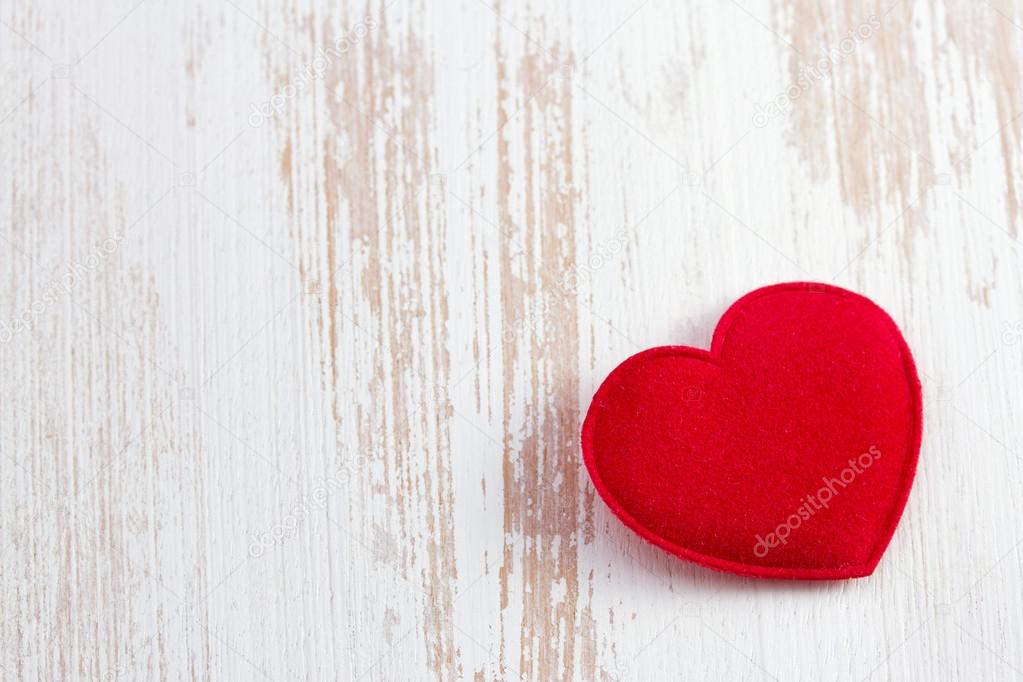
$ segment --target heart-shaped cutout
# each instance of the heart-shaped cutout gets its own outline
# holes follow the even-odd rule
[[[582,428],[584,462],[600,495],[621,521],[647,540],[675,555],[716,569],[750,576],[795,579],[841,579],[871,575],[892,537],[912,485],[921,440],[921,388],[909,349],[893,320],[868,298],[833,286],[813,283],[786,283],[755,290],[734,303],[720,319],[709,351],[683,346],[654,347],[629,358],[611,372],[595,394]]]

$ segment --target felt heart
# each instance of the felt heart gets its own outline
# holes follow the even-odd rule
[[[922,423],[920,385],[910,351],[892,319],[868,298],[830,285],[789,282],[752,291],[731,306],[718,322],[709,351],[683,346],[654,347],[629,358],[611,372],[595,394],[581,431],[585,464],[599,494],[623,522],[648,541],[680,557],[723,571],[758,577],[797,579],[841,579],[871,575],[892,536],[912,486],[920,444]]]

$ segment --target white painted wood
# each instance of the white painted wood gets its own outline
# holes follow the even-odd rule
[[[96,679],[635,680],[673,679],[882,680],[1023,679],[1023,534],[1020,393],[1023,285],[1020,267],[1023,9],[1009,2],[798,3],[786,1],[493,4],[488,1],[324,3],[114,1],[81,5],[47,1],[0,6],[0,263],[0,525],[0,673],[4,680]],[[599,381],[628,354],[656,344],[704,345],[726,304],[760,284],[811,278],[856,289],[877,300],[900,322],[924,375],[926,424],[920,472],[903,521],[877,573],[868,580],[814,585],[761,582],[720,575],[670,558],[624,530],[595,497],[576,450],[581,415]]]

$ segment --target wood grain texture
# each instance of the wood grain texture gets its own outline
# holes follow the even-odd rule
[[[99,679],[624,680],[884,680],[1023,679],[1023,485],[1021,198],[1023,9],[1016,2],[737,2],[510,3],[493,0],[318,2],[113,0],[79,5],[46,0],[0,7],[0,243],[0,525],[0,676],[5,680]],[[664,343],[707,346],[716,319],[731,300],[760,285],[799,278],[830,282],[868,294],[897,319],[916,355],[925,390],[925,433],[918,481],[890,549],[871,579],[832,584],[771,583],[728,577],[672,559],[629,534],[595,497],[577,449],[581,415],[600,380],[628,354]]]

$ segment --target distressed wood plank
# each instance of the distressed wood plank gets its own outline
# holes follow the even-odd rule
[[[0,247],[0,373],[7,389],[0,401],[0,678],[5,679],[361,679],[399,680],[896,679],[1023,679],[1023,534],[1020,396],[1023,284],[1020,253],[1023,11],[1012,3],[834,2],[820,7],[783,0],[533,5],[485,0],[171,3],[112,0],[82,8],[49,1],[0,8]],[[873,578],[841,584],[779,585],[720,575],[667,557],[627,532],[599,502],[581,466],[577,430],[591,394],[609,370],[642,347],[675,343],[705,346],[724,306],[753,287],[797,278],[827,281],[867,293],[894,314],[914,349],[925,386],[925,434],[919,478],[892,546]]]

